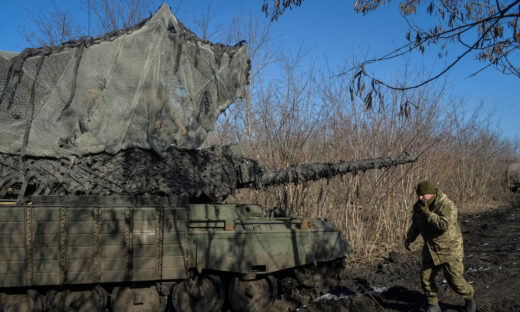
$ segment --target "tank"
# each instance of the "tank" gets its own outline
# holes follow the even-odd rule
[[[267,211],[258,205],[201,203],[201,197],[163,196],[133,196],[55,195],[51,196],[33,196],[31,200],[20,205],[13,199],[0,201],[0,303],[4,311],[104,311],[107,305],[113,311],[163,311],[168,307],[178,311],[219,311],[225,302],[235,311],[267,311],[278,295],[278,287],[312,286],[324,271],[332,275],[341,265],[341,261],[352,249],[340,232],[325,219],[312,219],[287,216],[278,210]],[[265,170],[255,162],[241,158],[242,162],[235,168],[238,178],[236,187],[264,187],[268,185],[306,181],[351,172],[392,166],[415,161],[417,156],[409,155],[405,157],[389,157],[328,164],[307,164],[274,171]]]
[[[245,42],[225,46],[200,40],[177,20],[164,4],[153,16],[138,25],[97,38],[83,38],[60,46],[25,50],[20,54],[0,53],[0,199],[0,280],[0,311],[17,311],[219,311],[224,307],[236,311],[268,311],[282,288],[311,287],[318,283],[323,273],[334,274],[352,248],[340,232],[325,219],[311,219],[285,215],[283,209],[267,210],[255,204],[223,204],[225,198],[241,188],[264,188],[273,185],[296,183],[410,163],[418,158],[413,154],[331,163],[300,164],[277,170],[270,170],[242,154],[239,146],[200,147],[207,133],[214,129],[217,116],[237,99],[244,96],[250,66]]]

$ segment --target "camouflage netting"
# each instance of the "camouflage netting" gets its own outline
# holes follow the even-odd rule
[[[170,148],[164,157],[160,157],[154,153],[143,149],[130,149],[118,152],[114,155],[103,153],[67,159],[56,159],[44,157],[27,157],[26,168],[20,169],[19,158],[0,153],[0,197],[15,197],[22,193],[26,195],[115,195],[162,196],[176,196],[208,201],[220,201],[236,190],[240,180],[240,164],[248,161],[247,159],[237,156],[223,148],[216,147],[208,149],[181,150],[176,148]]]
[[[199,39],[177,21],[167,5],[163,5],[154,16],[135,27],[113,33],[94,39],[83,39],[52,48],[28,49],[18,55],[0,53],[0,152],[12,155],[47,157],[59,157],[80,156],[104,152],[114,154],[126,149],[137,148],[154,151],[164,157],[167,149],[171,146],[187,149],[199,148],[209,131],[213,130],[218,115],[238,98],[244,96],[249,66],[246,45],[238,44],[234,47],[212,44]]]
[[[179,195],[217,200],[233,192],[236,183],[233,159],[220,152],[198,150],[208,132],[214,129],[218,115],[238,98],[244,96],[250,67],[246,45],[227,46],[209,43],[198,38],[175,18],[167,5],[163,5],[154,16],[133,27],[94,38],[75,40],[53,48],[26,49],[21,54],[0,52],[0,197],[16,197],[21,201],[32,195],[53,194],[81,194],[100,195],[117,194],[140,195]]]
[[[176,20],[167,6],[163,5],[153,17],[134,27],[106,35],[100,38],[74,41],[52,48],[28,49],[19,54],[0,52],[0,198],[16,198],[20,202],[27,200],[33,195],[123,195],[187,197],[196,201],[221,201],[237,189],[247,187],[261,188],[269,185],[304,182],[346,173],[392,166],[413,161],[417,156],[389,157],[332,164],[310,164],[272,171],[264,170],[256,161],[245,158],[232,147],[198,149],[209,131],[213,130],[218,115],[239,97],[244,96],[250,64],[247,55],[247,47],[240,44],[233,47],[213,44],[200,40]]]

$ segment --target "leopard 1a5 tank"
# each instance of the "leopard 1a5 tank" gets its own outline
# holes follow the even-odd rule
[[[325,268],[331,273],[352,249],[341,233],[326,220],[291,217],[266,211],[258,205],[201,203],[201,197],[163,196],[133,196],[55,195],[51,196],[33,196],[31,201],[18,206],[15,201],[4,200],[0,209],[0,305],[4,311],[104,311],[107,305],[113,311],[163,311],[168,307],[178,311],[219,311],[225,302],[235,311],[267,311],[276,299],[278,284],[312,286],[317,273],[310,268],[314,267]],[[390,157],[329,164],[307,164],[274,171],[265,170],[255,162],[242,157],[242,162],[235,167],[236,187],[257,187],[281,183],[306,181],[361,170],[386,167],[414,161],[418,157],[410,155],[396,158]]]
[[[0,53],[0,199],[0,255],[0,311],[165,311],[219,311],[225,304],[234,311],[267,311],[277,296],[278,286],[288,287],[296,283],[312,286],[316,276],[312,269],[338,265],[351,248],[341,233],[326,220],[293,217],[266,210],[257,204],[217,204],[240,188],[260,188],[278,184],[304,182],[346,173],[393,166],[415,161],[418,156],[406,155],[336,163],[306,164],[278,170],[267,170],[258,163],[236,152],[234,147],[199,148],[208,131],[213,130],[217,116],[239,97],[244,96],[250,65],[247,55],[247,45],[223,46],[198,39],[175,18],[164,4],[154,16],[134,27],[96,38],[85,38],[52,48],[29,49],[19,54]]]

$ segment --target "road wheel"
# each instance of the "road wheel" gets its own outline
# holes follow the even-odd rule
[[[220,311],[225,299],[225,291],[221,280],[217,275],[206,274],[193,277],[178,283],[174,286],[171,299],[175,311],[182,312],[189,312],[194,311],[207,312]]]
[[[101,312],[105,311],[105,307],[108,295],[105,290],[100,286],[96,286],[93,290],[75,291],[65,291],[61,292],[53,291],[48,292],[45,298],[47,309],[49,312],[68,311],[76,311],[80,312],[97,311]]]
[[[117,312],[162,312],[164,309],[161,303],[160,296],[155,286],[150,286],[152,287],[142,288],[116,287],[112,292],[111,299],[112,311]]]
[[[265,275],[264,276],[250,280],[245,280],[237,277],[231,279],[229,286],[228,293],[229,302],[234,312],[262,312],[267,311],[273,304],[276,299],[277,293],[277,286],[276,281],[272,275]]]
[[[319,286],[323,283],[324,278],[319,269],[312,266],[304,266],[306,267],[301,267],[294,270],[294,274],[298,282],[303,286],[311,288]]]
[[[0,293],[0,311],[11,312],[36,312],[43,311],[43,301],[41,297],[37,292],[30,290],[28,294],[8,294]]]

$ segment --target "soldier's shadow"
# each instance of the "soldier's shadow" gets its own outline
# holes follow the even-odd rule
[[[426,306],[425,301],[424,294],[418,291],[410,290],[403,286],[394,286],[383,292],[380,296],[382,300],[382,306],[386,309],[399,311],[406,312],[421,312],[426,310]],[[460,306],[439,302],[442,311],[460,311]]]

